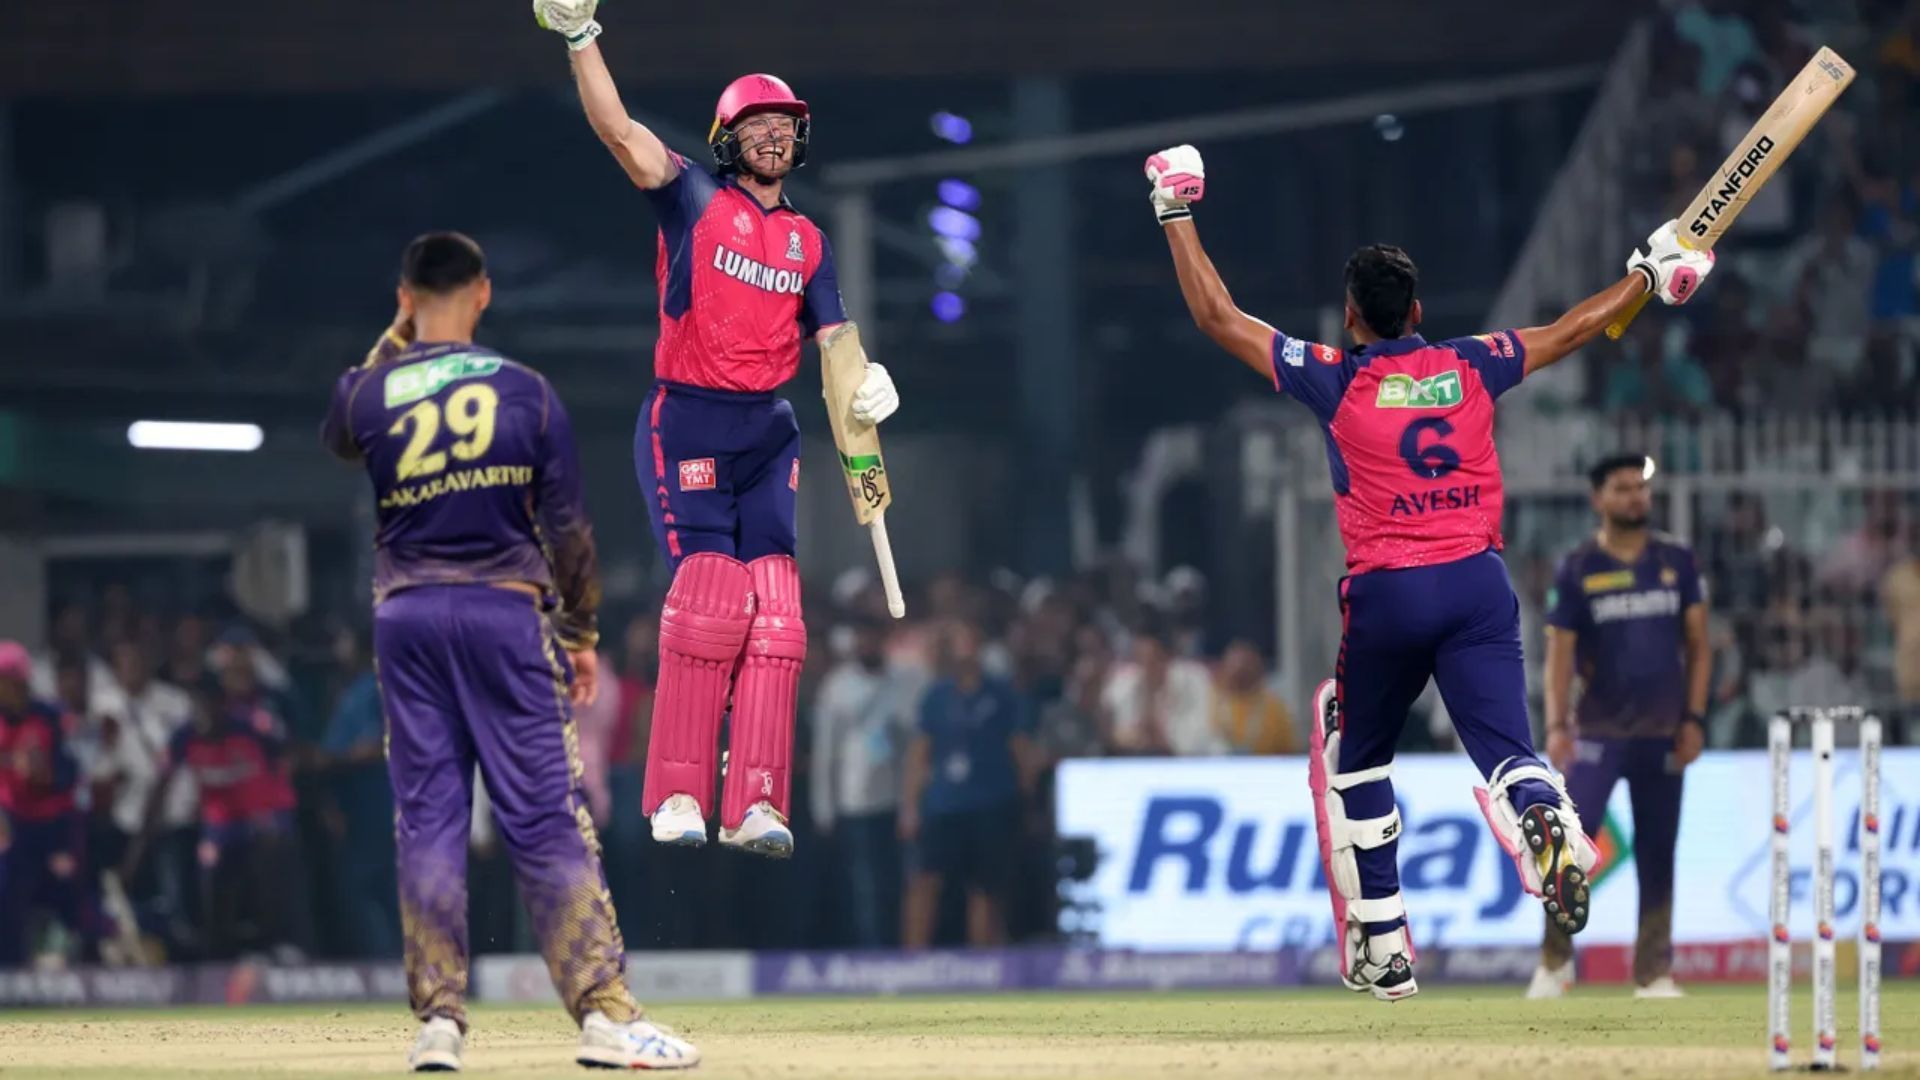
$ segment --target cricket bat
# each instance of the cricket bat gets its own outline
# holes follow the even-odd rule
[[[829,423],[857,522],[870,531],[890,614],[897,619],[905,617],[905,606],[885,524],[885,511],[893,501],[876,425],[855,419],[851,403],[862,382],[868,361],[855,323],[847,321],[832,329],[821,346],[821,366]]]
[[[1822,47],[1751,127],[1711,179],[1679,218],[1680,243],[1694,250],[1710,250],[1747,205],[1753,195],[1762,188],[1856,76],[1852,67],[1830,48]],[[1634,302],[1605,330],[1608,338],[1618,340],[1651,297],[1651,291]]]

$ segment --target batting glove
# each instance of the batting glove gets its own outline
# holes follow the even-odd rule
[[[863,423],[878,424],[893,415],[899,407],[900,399],[894,383],[884,366],[870,361],[867,365],[862,382],[851,401],[851,410],[855,419]]]
[[[1627,271],[1640,273],[1647,279],[1649,291],[1655,293],[1668,306],[1677,306],[1689,300],[1713,269],[1715,257],[1711,250],[1695,250],[1682,245],[1677,233],[1677,221],[1670,220],[1648,237],[1646,251],[1636,249],[1627,261]]]
[[[579,51],[601,34],[602,28],[594,18],[598,0],[534,0],[533,7],[539,27],[557,32],[564,37],[570,50]]]
[[[1198,150],[1189,145],[1182,145],[1164,150],[1148,158],[1145,167],[1146,176],[1152,184],[1150,199],[1157,217],[1162,225],[1191,217],[1190,203],[1199,201],[1204,195],[1205,177],[1203,160]]]

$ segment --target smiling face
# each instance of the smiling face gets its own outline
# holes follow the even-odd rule
[[[737,122],[731,130],[740,148],[739,162],[742,170],[763,183],[773,183],[785,177],[793,169],[795,144],[799,133],[799,118],[789,114],[768,112],[750,116]]]

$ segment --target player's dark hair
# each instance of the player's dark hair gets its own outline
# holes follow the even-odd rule
[[[425,234],[414,239],[405,250],[402,263],[402,282],[414,290],[431,293],[448,293],[474,283],[486,274],[485,257],[479,245],[469,237],[457,232],[446,231]]]
[[[1643,475],[1647,466],[1648,456],[1641,453],[1616,453],[1600,460],[1589,469],[1588,476],[1592,490],[1599,491],[1613,474],[1622,470],[1631,469]]]
[[[1374,244],[1360,247],[1348,260],[1345,269],[1345,284],[1348,297],[1370,330],[1385,339],[1397,338],[1406,333],[1418,285],[1418,272],[1411,258],[1401,249],[1391,245]]]

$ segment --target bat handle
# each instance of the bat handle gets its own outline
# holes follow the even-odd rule
[[[1641,294],[1611,323],[1605,329],[1606,336],[1611,340],[1618,340],[1623,336],[1627,329],[1652,297],[1652,291]]]
[[[906,608],[885,522],[885,513],[883,509],[873,519],[868,526],[874,549],[890,615],[896,619],[904,619]]]

